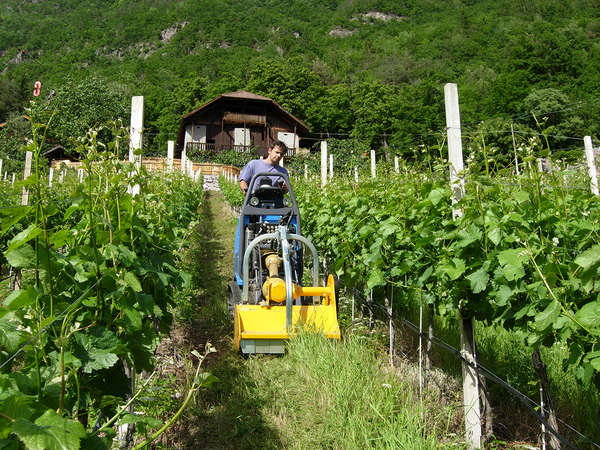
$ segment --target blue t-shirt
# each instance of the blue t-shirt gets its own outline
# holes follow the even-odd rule
[[[259,159],[253,160],[246,164],[246,165],[242,170],[239,177],[240,180],[244,180],[249,185],[251,180],[255,174],[259,173],[270,172],[278,172],[286,175],[289,177],[288,171],[283,167],[278,164],[274,166],[265,161],[266,160]],[[275,186],[278,181],[283,181],[283,178],[275,176],[268,176],[271,180],[273,186]],[[259,185],[256,181],[253,191],[257,189]]]

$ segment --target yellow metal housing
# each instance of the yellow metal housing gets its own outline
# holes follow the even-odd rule
[[[245,341],[260,341],[287,340],[300,328],[320,333],[331,339],[340,339],[340,331],[337,319],[335,292],[333,277],[329,275],[327,286],[323,287],[302,287],[294,285],[293,294],[295,299],[301,296],[319,296],[324,298],[322,304],[304,306],[292,305],[292,322],[289,333],[286,324],[286,306],[282,304],[271,304],[259,305],[239,304],[235,306],[234,315],[234,346],[239,349]],[[278,278],[272,278],[270,286],[271,301],[275,293],[279,288],[279,281],[275,287],[272,282],[279,280],[283,283],[284,297],[285,301],[285,282]]]

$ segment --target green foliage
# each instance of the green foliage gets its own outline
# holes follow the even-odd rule
[[[18,110],[22,100],[20,90],[15,81],[8,79],[0,78],[0,122],[3,122],[7,121],[11,113]]]
[[[218,181],[219,183],[219,188],[221,191],[225,200],[230,206],[235,207],[241,207],[243,203],[244,199],[244,195],[240,189],[239,184],[230,182],[224,177],[220,176]]]
[[[30,191],[31,206],[13,206],[1,210],[3,255],[10,264],[32,274],[21,289],[8,296],[0,308],[0,386],[0,438],[22,443],[31,448],[78,448],[82,447],[109,448],[112,437],[111,431],[101,438],[70,417],[83,418],[95,411],[110,417],[127,394],[130,384],[124,372],[124,363],[141,371],[152,371],[160,334],[168,331],[171,320],[170,305],[176,292],[189,285],[191,275],[178,269],[180,255],[202,199],[202,185],[178,174],[158,178],[119,162],[119,141],[123,139],[123,129],[113,142],[101,142],[97,131],[93,130],[80,140],[77,150],[83,156],[87,177],[80,183],[72,176],[50,192],[42,176],[39,163],[43,140],[39,133],[45,129],[33,121],[34,172],[25,184]],[[140,185],[140,194],[132,197],[126,187]]]
[[[8,119],[5,126],[0,128],[0,157],[3,161],[2,172],[8,172],[9,175],[13,172],[21,174],[23,173],[25,157],[25,146],[27,142],[31,137],[31,126],[28,120],[20,115],[11,115]],[[0,175],[3,177],[3,173]]]
[[[503,326],[531,349],[560,347],[565,371],[591,392],[598,389],[600,358],[598,351],[599,315],[597,271],[600,266],[600,245],[597,232],[600,203],[588,190],[579,188],[582,179],[575,173],[556,172],[552,174],[529,171],[519,177],[489,176],[472,168],[467,177],[466,196],[456,205],[464,214],[453,221],[451,193],[446,177],[446,168],[442,164],[431,172],[411,171],[401,175],[387,175],[376,180],[363,180],[358,184],[345,178],[333,179],[322,192],[315,184],[296,179],[294,187],[301,209],[303,230],[318,248],[323,251],[332,269],[347,285],[363,289],[380,289],[395,285],[395,309],[408,310],[420,298],[435,305],[435,312],[445,321],[461,316],[478,318],[483,324]]]
[[[599,136],[600,128],[596,122],[600,109],[592,94],[600,88],[600,51],[595,44],[599,20],[594,5],[582,0],[567,4],[554,0],[521,3],[461,0],[456,4],[428,2],[341,1],[249,2],[242,6],[222,0],[194,2],[185,0],[174,3],[144,0],[132,6],[122,1],[78,3],[64,0],[52,5],[7,0],[1,5],[2,17],[0,66],[6,71],[0,78],[0,117],[22,112],[35,80],[43,82],[42,103],[52,90],[57,91],[48,114],[57,109],[54,140],[71,149],[72,138],[86,132],[89,127],[125,116],[131,95],[145,95],[145,154],[164,154],[167,141],[175,139],[182,115],[223,93],[243,89],[268,96],[309,125],[314,133],[343,133],[369,142],[374,149],[391,145],[395,153],[410,154],[417,145],[435,146],[445,127],[442,88],[445,82],[458,82],[461,95],[461,116],[464,123],[477,123],[500,117],[513,117],[515,124],[548,135],[551,149],[558,158],[577,159],[571,151],[579,142],[554,136]],[[541,129],[531,119],[531,108],[550,118]],[[373,11],[391,14],[386,20],[366,16]],[[508,147],[500,146],[501,158],[507,159]]]
[[[109,86],[107,82],[99,78],[94,77],[81,81],[76,81],[72,79],[66,79],[61,85],[56,88],[56,92],[47,100],[40,98],[32,102],[31,113],[43,123],[51,124],[46,137],[48,141],[62,144],[66,149],[67,153],[76,154],[76,142],[79,137],[85,136],[90,128],[97,128],[120,119],[125,122],[125,98]]]
[[[330,184],[325,195],[300,183],[299,193],[305,228],[319,248],[326,249],[328,259],[335,262],[335,271],[352,286],[367,279],[367,288],[397,283],[437,295],[436,306],[441,315],[452,315],[459,310],[463,315],[496,322],[524,334],[531,346],[568,341],[572,353],[570,361],[588,383],[593,372],[597,331],[593,321],[597,288],[592,276],[600,262],[595,235],[595,216],[600,213],[596,198],[582,190],[569,188],[560,174],[542,181],[542,175],[535,172],[522,177],[519,184],[505,184],[484,176],[472,175],[467,186],[467,194],[460,205],[465,214],[456,220],[451,220],[450,190],[442,180],[433,182],[415,173],[386,180],[365,181],[356,186],[341,182]],[[552,184],[541,189],[541,182]]]

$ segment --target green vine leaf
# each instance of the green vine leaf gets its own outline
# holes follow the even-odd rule
[[[593,266],[600,262],[600,245],[594,245],[589,249],[585,251],[581,254],[575,259],[575,263],[580,266],[585,270],[589,270]]]
[[[81,423],[68,419],[62,417],[52,410],[46,410],[43,415],[33,422],[22,418],[17,418],[12,426],[12,430],[27,447],[31,449],[62,450],[76,450],[80,448],[80,440],[85,437],[86,433]]]
[[[583,306],[575,315],[576,321],[580,323],[587,328],[594,328],[598,329],[600,325],[600,301],[596,300]]]

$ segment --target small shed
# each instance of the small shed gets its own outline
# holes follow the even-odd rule
[[[246,91],[242,90],[223,94],[201,106],[197,109],[183,116],[180,125],[176,145],[179,153],[185,148],[187,154],[192,155],[199,151],[208,151],[212,153],[232,149],[242,152],[255,148],[260,156],[265,156],[269,145],[274,140],[280,140],[287,144],[288,150],[287,156],[294,156],[299,146],[299,140],[310,133],[308,127],[300,120],[269,98]]]

